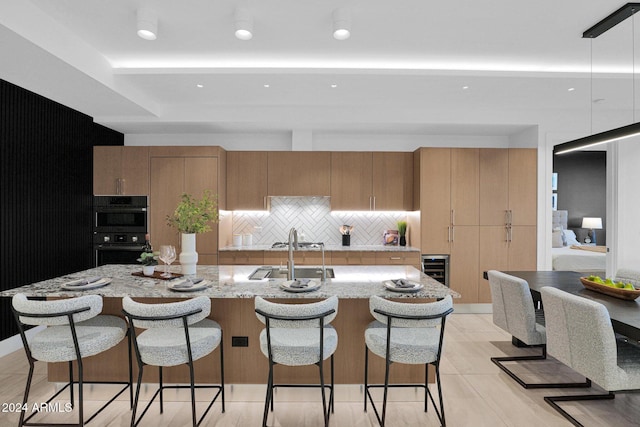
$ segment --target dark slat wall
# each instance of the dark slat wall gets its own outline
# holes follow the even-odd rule
[[[123,145],[123,135],[99,125],[94,124],[92,118],[0,79],[0,258],[0,289],[7,289],[93,267],[92,236],[92,146],[97,145]],[[4,339],[17,333],[8,298],[0,298],[0,339]]]

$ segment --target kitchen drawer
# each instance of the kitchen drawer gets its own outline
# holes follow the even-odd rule
[[[331,256],[331,265],[376,265],[376,253],[369,251],[332,251]]]
[[[264,265],[264,251],[225,251],[220,253],[219,257],[220,265]]]
[[[421,260],[420,257],[420,253],[416,252],[376,252],[376,265],[410,265],[420,269]]]
[[[322,265],[322,255],[321,251],[306,251],[296,250],[294,253],[294,263],[297,265]],[[286,265],[288,258],[288,251],[264,251],[264,265],[272,265],[276,266],[281,265]],[[331,265],[331,256],[330,252],[325,252],[325,265]]]

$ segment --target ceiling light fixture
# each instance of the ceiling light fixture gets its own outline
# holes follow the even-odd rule
[[[268,84],[264,84],[263,87],[268,88],[271,86]]]
[[[331,88],[337,88],[337,84],[331,84],[331,86],[330,84]]]
[[[571,87],[572,88],[568,88],[569,93],[570,92],[575,91],[575,88]]]
[[[197,84],[195,85],[199,88],[203,88],[205,86],[201,84]]]
[[[635,136],[640,135],[640,122],[639,122],[595,134],[554,146],[554,154],[559,155],[592,147],[610,142],[617,141]],[[593,39],[599,36],[618,24],[630,17],[640,10],[640,3],[628,3],[594,25],[583,33],[583,38]],[[631,55],[633,55],[634,68],[632,73],[634,81],[634,89],[633,94],[634,100],[633,115],[635,121],[635,50]],[[593,82],[593,61],[591,67],[591,79]],[[596,100],[591,101],[592,106]],[[632,33],[632,39],[636,36]]]
[[[137,32],[138,36],[146,40],[156,40],[158,31],[158,27],[157,14],[152,10],[148,8],[139,8],[137,11]]]
[[[349,10],[345,8],[338,8],[333,11],[333,37],[337,40],[347,40],[350,36],[351,22]]]
[[[253,19],[247,8],[240,7],[236,9],[235,16],[235,37],[241,40],[248,40],[252,39],[253,35]]]

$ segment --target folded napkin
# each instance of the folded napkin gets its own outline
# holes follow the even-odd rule
[[[175,289],[176,288],[189,288],[194,286],[202,282],[204,280],[201,278],[187,278],[182,281],[183,282],[174,283],[171,287]]]
[[[415,287],[415,284],[405,279],[397,279],[391,281],[395,286],[397,288],[411,288]]]
[[[297,279],[299,280],[294,280],[289,286],[289,287],[294,288],[303,288],[307,287],[310,281],[310,279]]]
[[[102,279],[102,277],[98,276],[93,276],[95,277],[90,277],[88,278],[75,280],[67,283],[65,286],[71,287],[74,286],[82,286],[90,284],[98,281]]]

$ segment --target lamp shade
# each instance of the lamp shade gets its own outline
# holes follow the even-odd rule
[[[582,228],[591,229],[602,229],[602,218],[594,217],[584,217],[582,221]]]

